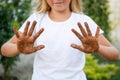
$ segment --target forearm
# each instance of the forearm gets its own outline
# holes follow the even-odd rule
[[[115,48],[111,46],[112,47],[103,46],[101,45],[98,51],[98,54],[105,58],[106,59],[110,61],[114,61],[118,60],[119,56],[120,56],[119,51]]]
[[[17,48],[17,45],[9,42],[5,43],[1,48],[2,55],[9,57],[12,57],[18,54],[19,52]]]

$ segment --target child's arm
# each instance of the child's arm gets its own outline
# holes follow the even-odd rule
[[[98,39],[99,45],[98,54],[107,59],[108,60],[113,61],[118,60],[118,59],[120,55],[119,51],[113,46],[112,45],[103,35],[99,35]]]
[[[2,55],[9,57],[11,57],[17,55],[19,53],[20,53],[18,49],[17,48],[17,44],[16,43],[17,39],[16,36],[13,36],[10,40],[2,45],[1,49]]]
[[[78,33],[75,29],[72,29],[72,32],[81,40],[82,44],[81,46],[76,44],[74,44],[70,45],[74,48],[89,54],[96,52],[103,57],[108,60],[113,61],[118,60],[119,56],[120,55],[118,50],[114,47],[113,47],[109,41],[101,34],[99,34],[100,28],[99,27],[97,28],[95,36],[92,36],[92,34],[87,23],[85,21],[86,32],[80,23],[78,23],[78,27],[80,28],[82,35]]]
[[[36,21],[34,21],[30,29],[30,31],[28,31],[28,30],[30,23],[31,22],[27,22],[23,33],[20,32],[15,29],[17,28],[14,28],[14,32],[15,34],[9,41],[2,45],[4,46],[1,47],[1,51],[4,56],[8,56],[9,57],[14,56],[20,53],[22,53],[29,54],[39,50],[45,47],[43,46],[45,45],[40,45],[35,47],[34,44],[34,42],[37,38],[44,30],[42,27],[39,31],[40,32],[37,32],[33,37],[32,34],[33,33],[36,23]]]

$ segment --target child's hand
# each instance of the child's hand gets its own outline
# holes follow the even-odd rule
[[[31,27],[29,32],[28,29],[30,24],[29,20],[26,24],[25,28],[23,33],[18,32],[16,28],[14,26],[14,32],[18,40],[17,41],[17,47],[20,53],[24,53],[28,54],[39,50],[45,47],[43,46],[45,45],[40,45],[36,47],[34,47],[34,43],[37,38],[44,30],[43,28],[33,36],[32,35],[33,32],[36,24],[38,22],[35,21],[33,22]]]
[[[72,29],[72,32],[81,40],[82,44],[82,46],[74,44],[71,45],[72,47],[84,52],[89,53],[97,52],[99,48],[99,45],[97,39],[99,35],[100,28],[98,26],[97,28],[95,36],[92,36],[92,34],[86,21],[85,23],[86,31],[85,31],[80,23],[78,23],[78,25],[82,34],[82,35],[79,33],[74,29]]]

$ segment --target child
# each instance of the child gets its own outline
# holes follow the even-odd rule
[[[118,59],[119,55],[119,53],[117,49],[113,47],[109,41],[103,36],[103,32],[91,18],[83,14],[82,15],[81,6],[81,1],[79,0],[39,0],[38,3],[37,9],[37,13],[32,14],[25,22],[22,26],[18,32],[15,27],[14,30],[15,35],[7,42],[2,46],[1,50],[3,55],[8,56],[13,56],[21,53],[25,54],[29,54],[33,53],[36,54],[34,62],[32,80],[87,80],[85,75],[83,71],[83,69],[85,65],[85,53],[91,54],[95,52],[99,54],[101,56],[108,60],[114,61]]]

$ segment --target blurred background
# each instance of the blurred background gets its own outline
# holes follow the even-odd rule
[[[85,14],[90,16],[97,24],[101,26],[105,33],[104,34],[111,42],[114,46],[120,50],[120,14],[119,16],[120,10],[120,0],[81,0],[83,1],[82,6],[83,4],[83,10]],[[6,42],[13,34],[12,28],[15,26],[19,29],[20,27],[30,14],[34,13],[35,11],[36,0],[0,0],[0,46],[1,48],[2,44]],[[31,78],[33,67],[34,54],[26,55],[21,54],[14,57],[9,58],[1,55],[1,51],[0,53],[0,80],[31,80]],[[107,61],[97,55],[86,55],[87,59],[86,65],[84,69],[85,72],[88,78],[88,80],[120,80],[119,73],[120,75],[120,61],[112,62]]]

